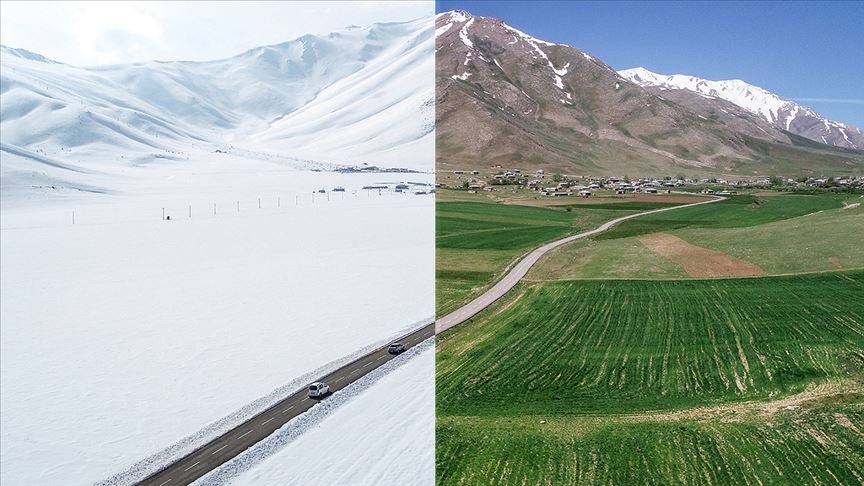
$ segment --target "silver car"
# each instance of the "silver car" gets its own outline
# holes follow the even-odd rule
[[[308,386],[308,396],[314,398],[319,398],[324,396],[330,393],[330,388],[328,384],[321,382],[316,382]]]

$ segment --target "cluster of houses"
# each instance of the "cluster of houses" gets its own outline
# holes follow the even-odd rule
[[[369,191],[377,191],[379,194],[383,191],[392,191],[396,193],[402,193],[420,195],[434,194],[436,191],[430,184],[418,182],[401,182],[403,183],[389,184],[385,183],[368,185],[362,186],[362,190]],[[344,188],[334,188],[333,191],[336,191],[340,189],[344,192]],[[319,190],[319,192],[326,192],[323,190]]]
[[[661,191],[668,192],[673,188],[687,184],[682,180],[669,180],[643,179],[635,181],[631,181],[621,177],[593,178],[579,178],[573,179],[561,175],[555,186],[548,186],[539,179],[527,181],[526,188],[537,191],[542,195],[561,196],[570,196],[576,194],[581,197],[590,197],[595,190],[611,190],[617,194],[640,193],[656,194]]]
[[[798,187],[820,187],[824,188],[829,187],[852,188],[864,188],[864,176],[841,176],[836,178],[824,178],[826,177],[799,179],[795,180],[791,179],[787,179],[786,182],[789,185],[794,185]]]
[[[737,192],[732,188],[765,187],[781,185],[803,187],[835,187],[864,188],[864,177],[812,178],[787,179],[776,177],[761,177],[733,179],[719,178],[686,178],[682,177],[644,178],[632,180],[626,177],[578,177],[555,174],[550,179],[542,168],[532,173],[523,173],[520,169],[501,170],[484,181],[480,176],[480,171],[453,170],[453,175],[458,182],[453,186],[475,191],[494,191],[496,186],[505,185],[516,186],[537,192],[547,196],[572,196],[591,197],[593,190],[614,190],[616,194],[641,193],[655,194],[661,192],[670,192],[674,189],[689,186],[712,185],[714,189],[706,188],[702,192],[706,194],[731,195]],[[441,182],[436,187],[447,187],[447,183]],[[724,189],[715,188],[722,185]],[[501,169],[500,165],[495,169]]]
[[[701,184],[716,184],[731,187],[764,187],[781,186],[803,188],[828,188],[832,187],[847,188],[860,188],[864,187],[864,176],[841,176],[837,177],[803,177],[795,179],[791,178],[771,177],[743,178],[735,180],[720,178],[702,179],[698,182]]]

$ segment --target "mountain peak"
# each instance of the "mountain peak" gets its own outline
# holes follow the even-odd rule
[[[643,67],[618,71],[621,76],[644,88],[650,88],[658,91],[673,90],[687,90],[703,97],[728,101],[755,115],[759,116],[778,128],[825,144],[854,149],[864,149],[864,139],[859,130],[829,119],[809,108],[788,100],[763,88],[751,84],[739,79],[713,81],[685,74],[664,75],[653,72]]]
[[[472,14],[464,10],[458,10],[458,9],[441,13],[436,16],[436,21],[442,18],[449,22],[463,23],[472,18],[474,18]]]
[[[58,62],[45,57],[39,54],[20,48],[14,48],[2,45],[0,45],[0,52],[3,56],[7,55],[22,59],[52,64],[59,64]]]

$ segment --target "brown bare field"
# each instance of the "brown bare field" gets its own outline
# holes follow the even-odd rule
[[[756,276],[766,275],[766,272],[757,266],[724,253],[693,245],[674,235],[663,233],[653,233],[639,237],[639,241],[647,248],[656,254],[678,263],[691,277],[702,278]]]

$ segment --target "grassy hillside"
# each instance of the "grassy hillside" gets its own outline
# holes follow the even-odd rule
[[[717,482],[724,484],[831,481],[845,483],[864,475],[864,404],[864,298],[864,271],[799,276],[695,281],[572,281],[526,284],[478,318],[439,337],[437,354],[438,478],[441,484],[524,484]]]

